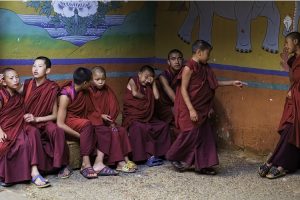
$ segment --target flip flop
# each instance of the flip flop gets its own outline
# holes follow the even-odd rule
[[[158,166],[163,164],[163,160],[155,157],[153,156],[152,156],[147,160],[146,164],[149,168],[150,167]]]
[[[128,164],[123,165],[122,167],[118,167],[117,166],[116,171],[127,173],[134,173],[136,170],[134,168],[130,168]]]
[[[0,186],[5,187],[9,187],[13,185],[14,184],[8,183],[6,183],[2,181],[0,181]]]
[[[88,179],[94,179],[98,177],[97,175],[95,176],[88,176],[92,174],[96,174],[96,173],[92,167],[86,167],[88,168],[81,169],[80,172],[82,175],[84,177]]]
[[[197,172],[201,174],[210,175],[216,175],[217,173],[215,169],[211,168],[203,168],[198,171]]]
[[[262,177],[266,177],[266,176],[269,172],[271,168],[271,166],[268,166],[266,163],[264,164],[259,167],[258,174]]]
[[[36,187],[41,188],[45,188],[50,186],[51,185],[48,180],[47,180],[44,178],[39,174],[37,175],[34,177],[33,177],[31,181],[33,185],[34,184]],[[39,186],[36,182],[37,179],[39,179],[45,184],[40,185]]]
[[[57,176],[57,178],[64,179],[68,178],[73,174],[73,170],[68,166],[66,166],[62,168],[59,172]],[[68,170],[69,173],[65,174],[65,170]]]
[[[281,171],[277,169],[278,168],[273,166],[270,170],[268,174],[265,176],[269,179],[275,179],[286,175],[286,172],[285,171]]]
[[[133,169],[138,170],[138,166],[132,161],[128,161],[127,163],[128,167]]]
[[[106,166],[107,167],[105,167],[96,174],[99,176],[115,176],[119,174],[118,172]]]

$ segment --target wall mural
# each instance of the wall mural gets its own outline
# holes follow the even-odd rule
[[[178,35],[184,42],[189,44],[191,41],[191,35],[194,24],[199,16],[200,22],[198,37],[211,43],[211,39],[213,22],[213,18],[214,14],[228,19],[237,21],[237,34],[236,51],[243,53],[248,53],[252,51],[251,44],[251,20],[261,16],[267,18],[267,31],[261,47],[266,51],[272,53],[278,53],[279,28],[280,26],[280,13],[274,1],[261,2],[261,1],[256,2],[252,1],[233,1],[229,2],[201,1],[197,2],[191,1],[189,3],[189,9],[183,24],[181,26]]]
[[[95,1],[61,1],[54,0],[50,1],[34,1],[24,2],[29,7],[34,7],[37,13],[36,15],[17,15],[27,24],[42,27],[49,33],[52,38],[68,41],[77,46],[81,46],[89,41],[99,39],[109,27],[121,25],[124,21],[125,15],[107,15],[108,12],[119,8],[121,7],[120,2],[112,1],[113,2]]]

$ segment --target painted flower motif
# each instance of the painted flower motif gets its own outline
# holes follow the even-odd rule
[[[98,6],[98,1],[88,1],[82,0],[74,1],[70,1],[64,0],[66,1],[61,1],[53,0],[51,4],[52,4],[54,11],[55,12],[65,17],[69,17],[68,18],[72,17],[76,14],[81,17],[85,17],[93,15],[97,12]]]

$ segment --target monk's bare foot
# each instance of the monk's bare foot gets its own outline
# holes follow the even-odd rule
[[[105,165],[101,162],[97,163],[94,163],[93,168],[95,171],[95,172],[99,172],[107,166]]]

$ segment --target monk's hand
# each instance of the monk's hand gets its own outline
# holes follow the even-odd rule
[[[237,87],[241,88],[245,85],[249,85],[245,82],[240,81],[238,80],[234,80],[236,81],[232,81],[232,85]]]
[[[37,118],[32,115],[32,114],[29,113],[24,115],[24,120],[29,123],[32,122],[36,123],[37,122]]]
[[[208,116],[208,118],[212,118],[215,113],[213,108],[212,107],[209,111]]]
[[[147,80],[150,85],[154,84],[154,77],[149,77],[148,80]]]
[[[5,142],[6,138],[7,140],[7,135],[2,131],[0,131],[0,142],[2,142],[0,143]]]
[[[291,95],[291,90],[289,90],[287,94],[287,97],[290,98],[291,98],[292,94]]]
[[[103,114],[101,116],[103,120],[111,122],[113,122],[113,121],[109,115]]]
[[[4,75],[2,74],[0,74],[0,85],[2,85],[4,77]]]
[[[198,115],[196,111],[197,110],[192,109],[191,111],[190,109],[190,118],[193,122],[197,122],[198,120]]]
[[[118,130],[115,123],[111,123],[110,126],[113,133],[117,133],[118,131]]]

